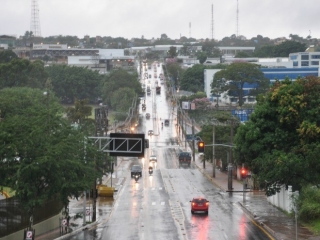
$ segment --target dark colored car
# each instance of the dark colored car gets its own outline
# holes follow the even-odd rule
[[[169,120],[167,118],[164,122],[165,127],[166,126],[169,126]]]
[[[204,214],[208,214],[209,206],[209,201],[207,199],[199,197],[200,198],[193,198],[191,202],[191,211],[192,215],[195,211],[202,211],[206,213]]]
[[[132,178],[136,175],[138,175],[141,179],[142,175],[142,167],[139,165],[133,165],[131,169],[131,178]]]
[[[191,153],[189,152],[180,152],[178,156],[179,161],[179,165],[186,164],[190,167],[191,161]]]

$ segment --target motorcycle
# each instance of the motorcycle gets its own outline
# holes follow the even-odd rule
[[[153,172],[153,168],[151,167],[149,167],[149,173],[151,176]]]
[[[139,175],[134,175],[135,182],[138,182],[139,178]]]

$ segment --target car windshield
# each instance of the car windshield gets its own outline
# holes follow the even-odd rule
[[[141,170],[141,167],[137,165],[133,165],[135,166],[132,166],[132,170]]]
[[[207,200],[205,199],[193,199],[193,203],[194,202],[198,204],[202,204],[206,203]]]
[[[181,152],[180,155],[182,157],[189,157],[190,155],[190,153],[186,152]]]
[[[156,158],[156,156],[155,155],[151,155],[150,159],[151,158]]]

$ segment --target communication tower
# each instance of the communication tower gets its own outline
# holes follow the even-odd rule
[[[38,1],[36,0],[31,0],[31,16],[30,27],[30,31],[32,31],[34,37],[41,37],[40,20],[39,16],[39,12]]]
[[[191,22],[189,22],[189,38],[191,38]]]
[[[237,0],[237,4],[236,17],[236,35],[238,38],[239,34],[239,4],[238,0]]]
[[[211,37],[212,41],[214,37],[214,25],[213,10],[213,5],[212,3],[211,14]]]

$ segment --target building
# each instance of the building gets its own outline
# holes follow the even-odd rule
[[[315,67],[319,68],[320,54],[320,52],[299,52],[297,53],[293,53],[289,54],[289,59],[292,63],[292,66],[295,67],[299,68],[304,67],[310,67],[314,68]]]
[[[277,80],[281,81],[288,77],[291,80],[295,80],[299,77],[303,77],[312,76],[320,77],[320,68],[315,68],[306,67],[302,68],[261,68],[261,70],[264,74],[265,77],[269,79],[272,84]],[[216,102],[218,98],[213,96],[211,93],[211,84],[213,80],[215,73],[222,69],[204,69],[204,91],[209,99],[214,102]],[[255,88],[255,85],[246,83],[243,88],[244,96],[243,100],[245,104],[252,104],[256,102],[255,97],[248,95],[250,89]],[[220,95],[219,100],[219,104],[237,104],[238,99],[232,96],[228,96],[227,92],[225,92]]]

